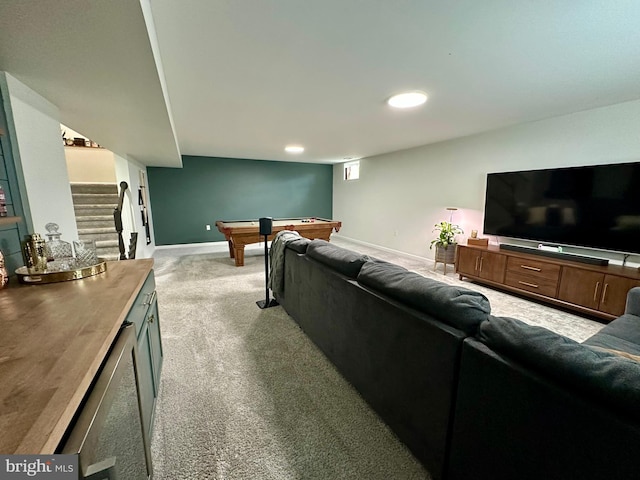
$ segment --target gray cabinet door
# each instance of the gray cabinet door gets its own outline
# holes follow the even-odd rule
[[[157,300],[150,307],[147,317],[147,323],[153,373],[154,390],[157,397],[160,383],[160,374],[162,366],[163,355],[161,335]]]
[[[151,271],[140,292],[126,320],[136,325],[137,339],[137,354],[138,382],[144,430],[148,441],[151,437],[156,400],[158,395],[163,354],[154,275],[153,271]]]
[[[156,395],[156,391],[154,383],[152,357],[148,325],[146,321],[142,326],[138,339],[138,354],[137,358],[138,368],[138,382],[144,430],[148,440],[151,438],[153,416],[155,405]]]

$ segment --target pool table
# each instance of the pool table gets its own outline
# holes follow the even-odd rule
[[[220,232],[224,234],[229,246],[230,258],[235,259],[235,266],[244,266],[244,253],[245,245],[263,241],[264,236],[259,235],[259,220],[247,220],[245,221],[216,221],[216,226]],[[277,233],[283,230],[289,230],[296,231],[302,236],[311,239],[323,239],[329,241],[333,229],[337,232],[341,229],[341,222],[330,220],[310,217],[312,218],[301,218],[273,219],[272,234],[268,236],[268,240],[272,240]]]

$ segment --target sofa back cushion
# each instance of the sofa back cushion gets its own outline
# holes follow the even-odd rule
[[[585,345],[541,327],[533,326],[512,318],[490,316],[487,320],[481,324],[478,336],[481,341],[496,351],[544,375],[555,379],[563,385],[569,385],[574,389],[588,394],[599,401],[608,403],[622,409],[639,419],[640,415],[637,408],[640,401],[640,363],[600,348],[595,348]]]
[[[302,237],[301,238],[291,241],[287,243],[286,248],[293,250],[297,253],[303,254],[306,253],[308,246],[311,241],[312,240]]]
[[[370,261],[363,265],[357,278],[359,283],[375,290],[420,311],[430,315],[469,334],[475,334],[480,323],[486,319],[491,310],[488,299],[481,293],[464,288],[446,284],[409,271],[402,267],[391,263],[380,261]]]
[[[363,264],[368,260],[367,256],[332,244],[324,240],[319,239],[315,239],[308,244],[306,252],[308,256],[350,278],[356,279]]]

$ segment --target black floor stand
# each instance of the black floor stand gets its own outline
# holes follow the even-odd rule
[[[266,296],[265,300],[261,300],[256,302],[259,308],[262,309],[278,306],[280,304],[274,299],[270,300],[269,291],[269,261],[267,239],[267,235],[264,236],[265,248],[265,288]]]

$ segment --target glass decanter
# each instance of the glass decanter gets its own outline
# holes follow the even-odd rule
[[[47,231],[46,251],[49,262],[48,269],[51,270],[68,270],[73,268],[74,260],[72,247],[70,243],[60,239],[61,234],[58,232],[59,226],[55,223],[48,223],[44,226]]]

